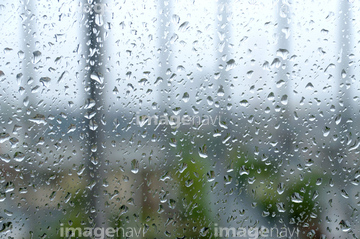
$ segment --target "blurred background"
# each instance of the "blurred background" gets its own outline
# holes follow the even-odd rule
[[[141,1],[1,0],[0,5],[1,37],[0,46],[1,118],[0,149],[0,238],[69,238],[60,234],[65,227],[141,228],[146,233],[137,238],[223,238],[215,233],[216,227],[257,228],[284,227],[298,230],[298,237],[281,234],[272,238],[356,238],[360,235],[359,218],[360,195],[358,186],[360,178],[359,157],[360,134],[359,115],[359,54],[360,28],[358,18],[360,2],[347,0],[299,1],[274,0],[268,1],[145,0]],[[179,127],[147,121],[146,117],[196,117],[201,120],[189,125],[183,124]],[[206,120],[210,118],[218,119],[213,125]],[[115,238],[137,237],[129,234]]]

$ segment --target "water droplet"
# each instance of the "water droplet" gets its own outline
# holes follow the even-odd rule
[[[278,68],[281,66],[281,62],[279,58],[275,58],[271,64],[272,69],[273,67]]]
[[[77,171],[77,175],[80,175],[78,176],[82,175],[85,170],[85,165],[84,164],[80,164],[78,170]]]
[[[340,124],[342,118],[340,113],[339,116],[338,114],[335,118],[335,121],[336,125]]]
[[[174,114],[175,115],[179,115],[182,109],[181,107],[174,107],[176,108],[172,109],[172,111]]]
[[[0,134],[0,143],[4,143],[5,142],[8,140],[9,140],[10,136],[11,135],[5,132],[4,132]]]
[[[279,203],[276,204],[276,205],[279,212],[285,212],[286,211],[285,208],[285,204],[281,202]]]
[[[348,199],[349,197],[349,196],[345,189],[342,189],[341,192],[341,194],[344,198]]]
[[[265,61],[262,66],[263,69],[265,70],[269,70],[270,69],[270,65],[268,61]]]
[[[56,191],[53,191],[49,197],[50,201],[53,201],[55,199],[56,195]]]
[[[250,70],[252,71],[248,71],[247,73],[247,77],[250,79],[252,76],[254,72],[255,71]]]
[[[182,163],[180,166],[179,171],[181,173],[183,173],[186,169],[188,166],[186,163]]]
[[[227,185],[231,183],[232,181],[232,176],[230,175],[225,175],[224,178],[225,185]]]
[[[241,102],[240,100],[240,105],[244,107],[248,107],[249,106],[249,102],[246,100],[242,100]]]
[[[215,172],[211,170],[212,171],[207,172],[207,178],[208,182],[211,182],[215,180]]]
[[[313,201],[316,200],[317,197],[318,199],[319,193],[316,189],[313,194],[312,199]]]
[[[289,51],[286,49],[281,49],[277,50],[277,56],[281,57],[283,60],[287,59],[288,55],[289,55]]]
[[[22,60],[23,58],[24,60],[25,54],[24,52],[20,50],[20,52],[19,50],[17,54],[19,58],[20,59]]]
[[[95,106],[96,103],[94,99],[89,98],[85,101],[84,108],[85,109],[89,109]]]
[[[186,91],[183,95],[182,99],[186,104],[188,102],[190,97],[189,98],[189,93],[187,92]]]
[[[99,83],[99,84],[103,84],[104,80],[103,76],[99,73],[97,72],[93,72],[92,74],[91,72],[90,78],[95,81]]]
[[[120,211],[118,216],[120,216],[128,212],[129,210],[129,209],[126,205],[122,205],[120,208]]]
[[[322,29],[321,32],[324,36],[327,36],[329,32],[330,31],[326,29]]]
[[[275,98],[275,96],[273,92],[269,93],[269,94],[267,98],[268,100],[273,101]]]
[[[249,169],[245,168],[247,167],[243,165],[244,166],[241,166],[239,170],[239,174],[240,176],[245,175],[249,175]]]
[[[176,201],[173,199],[169,199],[168,206],[169,204],[169,208],[174,209],[175,209],[176,205]]]
[[[93,120],[93,119],[89,121],[89,126],[90,130],[95,131],[98,127],[98,125],[95,120]]]
[[[331,129],[327,126],[325,126],[323,130],[323,136],[326,137],[329,135]]]
[[[318,178],[316,182],[317,187],[318,186],[322,184],[323,179],[322,178]]]
[[[185,32],[189,27],[189,23],[190,22],[186,21],[184,22],[180,25],[178,29],[180,30],[178,31]]]
[[[103,15],[104,14],[96,14],[95,17],[95,22],[98,26],[102,26],[104,24]]]
[[[284,192],[285,188],[285,186],[283,182],[281,182],[278,184],[277,191],[279,195],[280,193],[280,195]]]
[[[41,77],[39,81],[44,85],[42,86],[48,87],[49,87],[49,86],[51,79],[52,78],[46,77]]]
[[[288,103],[288,96],[287,95],[283,95],[281,99],[281,103],[284,105],[287,105]]]
[[[351,230],[351,226],[349,221],[341,220],[339,224],[342,231],[345,232],[349,232]]]
[[[10,145],[11,143],[11,148],[16,148],[18,143],[19,143],[19,140],[17,138],[13,137],[9,139]]]
[[[199,147],[199,151],[198,152],[200,157],[202,158],[206,158],[208,157],[207,152],[207,147],[205,143],[202,147]]]
[[[234,59],[230,59],[230,60],[226,62],[226,69],[224,70],[228,71],[235,68],[236,64],[235,65],[235,60]]]
[[[200,236],[203,237],[207,236],[207,234],[211,231],[209,227],[202,227],[200,230]]]
[[[6,154],[1,154],[0,157],[1,160],[7,163],[10,162],[11,158],[9,154],[5,153]]]
[[[342,78],[346,78],[347,75],[345,70],[343,69],[341,72],[341,76]]]
[[[9,181],[11,182],[7,182],[5,186],[5,193],[11,192],[15,190],[15,186],[13,182]]]
[[[12,222],[6,222],[2,224],[2,228],[0,229],[0,233],[4,233],[3,234],[7,233],[13,229],[13,227]]]
[[[194,181],[191,179],[185,181],[185,186],[187,187],[191,187],[193,185]]]
[[[29,121],[35,123],[39,125],[41,124],[46,125],[47,123],[45,119],[45,116],[40,114],[37,114],[36,116],[31,119],[29,119]]]
[[[314,161],[311,159],[307,159],[305,162],[305,166],[310,167],[314,164]]]
[[[299,193],[295,192],[291,197],[291,201],[295,203],[302,203],[303,201],[303,195],[302,197]]]
[[[180,20],[180,17],[178,15],[174,14],[173,14],[172,18],[172,22],[176,24],[179,24]]]
[[[135,159],[134,158],[131,162],[131,172],[135,174],[137,174],[139,171],[139,161]]]
[[[41,55],[43,54],[39,51],[34,51],[33,54],[33,63],[36,64],[41,60]]]
[[[160,181],[167,181],[165,180],[171,179],[170,174],[170,173],[171,172],[167,171],[160,177]]]
[[[277,88],[281,88],[284,84],[285,86],[285,81],[281,79],[282,80],[280,80],[277,82],[276,83]]]
[[[224,90],[223,86],[220,86],[217,92],[217,95],[220,97],[224,96],[225,93]]]
[[[310,82],[304,87],[307,89],[308,89],[312,90],[314,87],[312,83]]]
[[[70,133],[75,131],[76,129],[76,125],[72,124],[70,124],[70,127],[69,125],[67,133]]]

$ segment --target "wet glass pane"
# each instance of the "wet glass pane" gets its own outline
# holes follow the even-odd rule
[[[70,0],[56,1],[36,0],[2,0],[0,4],[1,38],[0,45],[0,121],[0,238],[334,238],[358,238],[360,234],[359,218],[360,142],[359,109],[359,20],[360,2],[348,0],[302,1],[278,0],[215,1],[195,0],[191,1],[159,0],[128,1]]]

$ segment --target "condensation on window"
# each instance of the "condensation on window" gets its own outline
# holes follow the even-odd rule
[[[0,49],[0,124],[0,238],[329,238],[359,238],[360,179],[359,154],[360,150],[359,101],[359,59],[357,46],[360,40],[358,19],[360,3],[352,0],[300,1],[288,0],[204,1],[146,0],[141,1],[79,0],[50,1],[42,0],[3,0],[0,4],[1,38]]]

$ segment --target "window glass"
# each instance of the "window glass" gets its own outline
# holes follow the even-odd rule
[[[360,140],[359,127],[359,61],[357,45],[360,40],[358,15],[360,3],[351,0],[301,1],[279,0],[214,1],[198,0],[189,1],[161,0],[131,1],[69,0],[60,1],[4,0],[0,3],[1,36],[0,51],[1,112],[0,153],[0,238],[271,238],[356,238],[360,235],[358,219],[360,170],[359,165]]]

